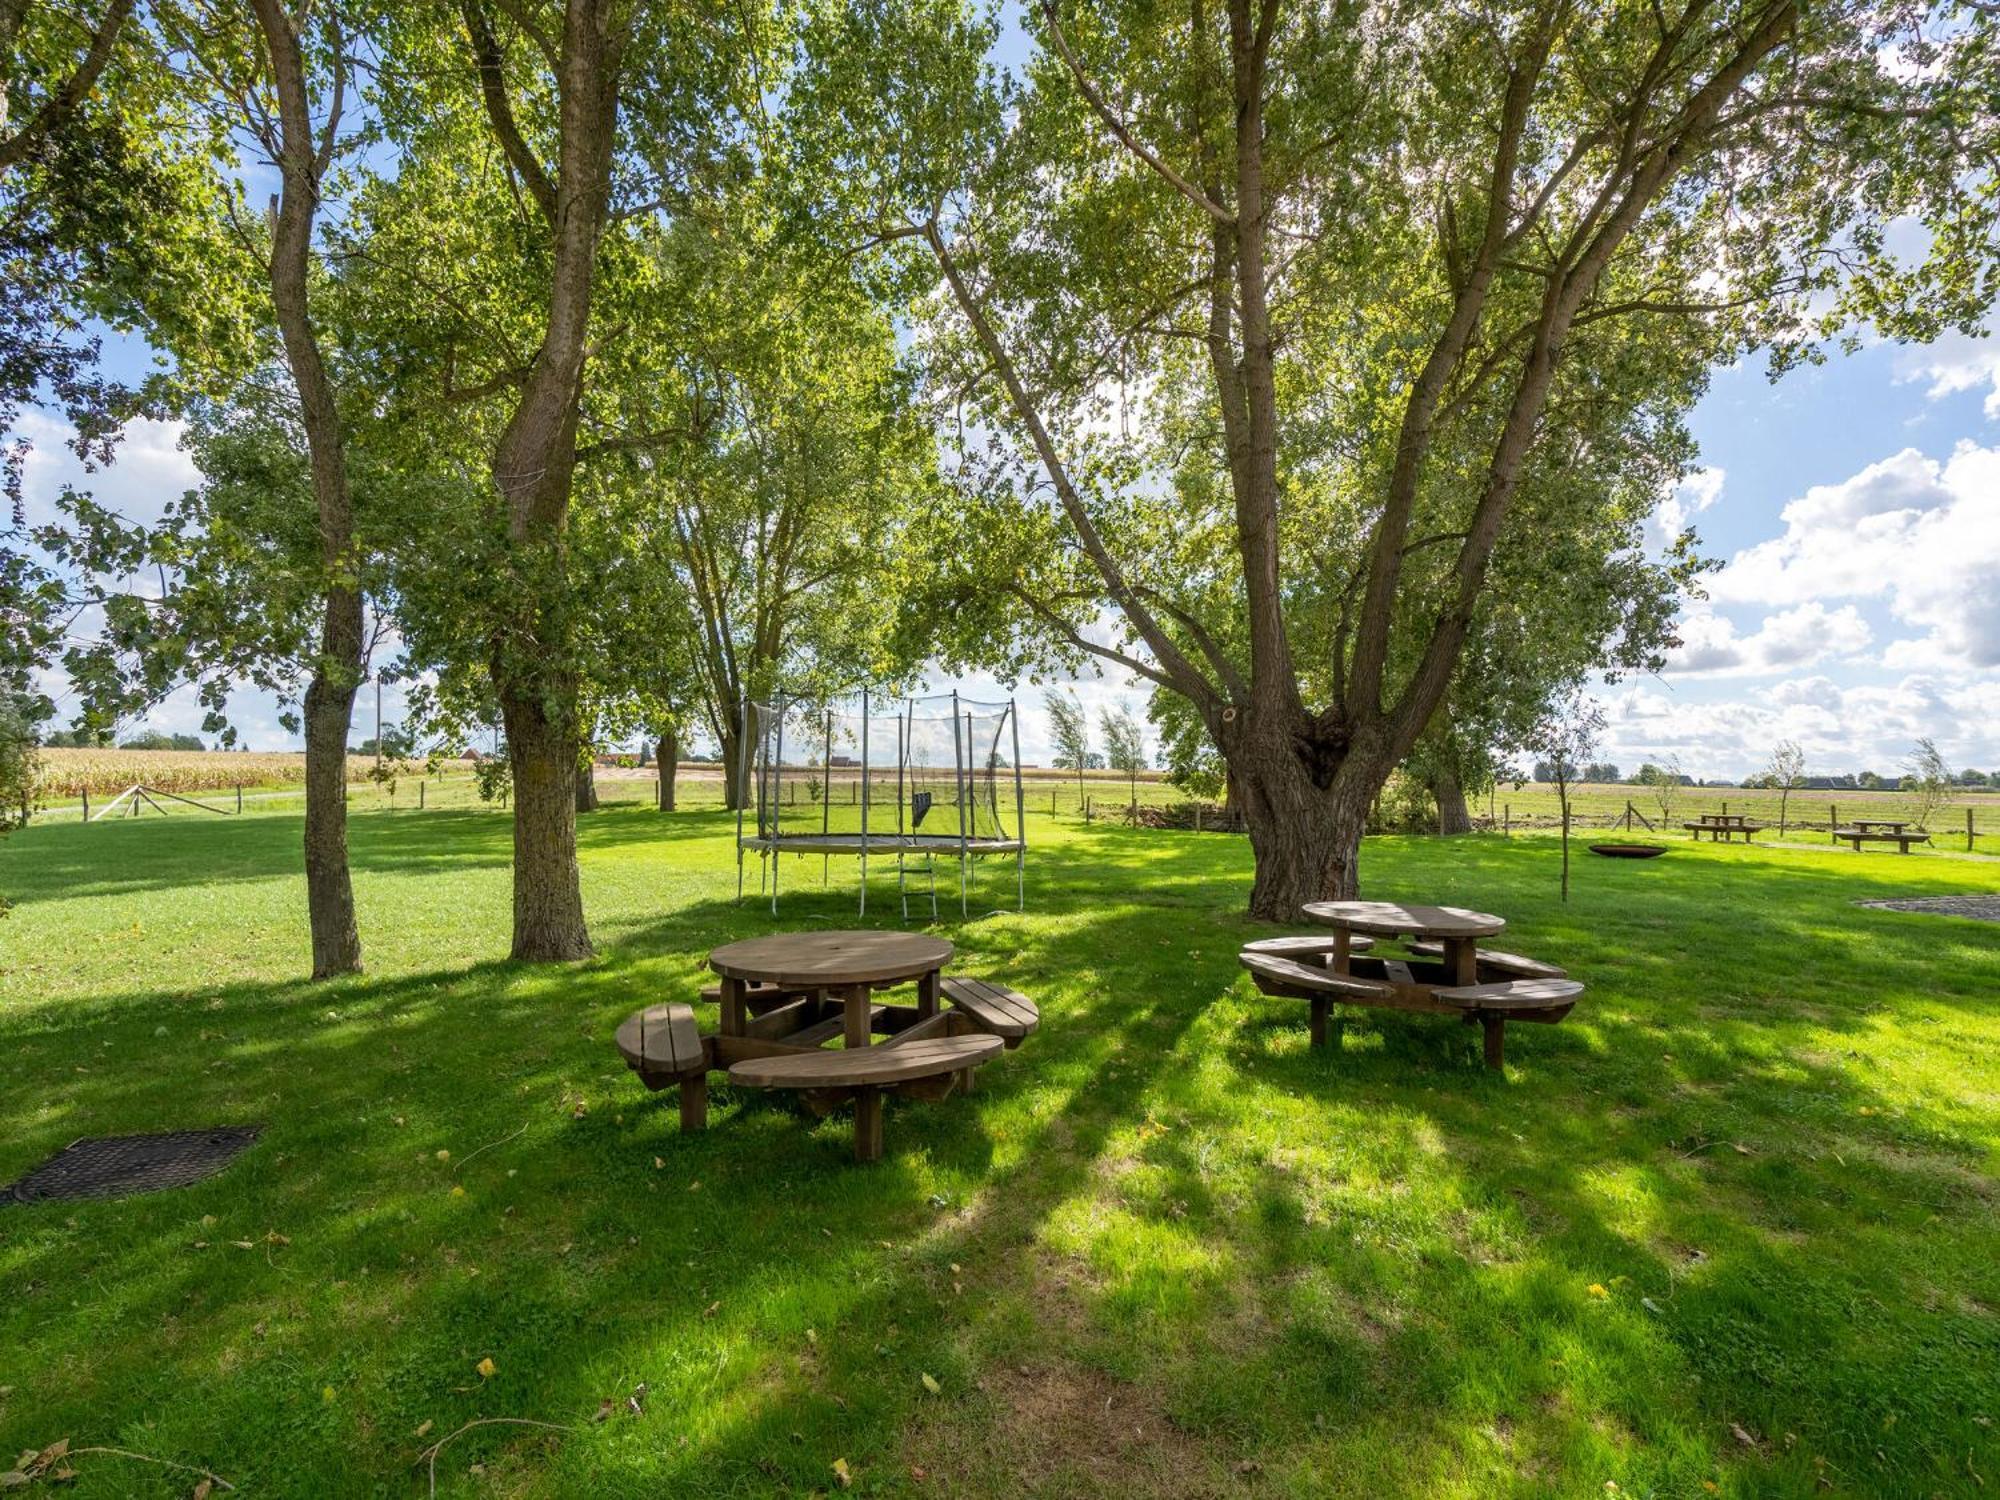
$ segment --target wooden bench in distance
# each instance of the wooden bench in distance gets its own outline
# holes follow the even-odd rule
[[[627,1018],[617,1029],[615,1045],[648,1090],[659,1090],[676,1083],[679,1088],[680,1121],[682,1130],[697,1130],[706,1126],[707,1080],[710,1059],[706,1043],[699,1033],[691,1007],[680,1002],[650,1006]]]
[[[942,981],[942,995],[979,1031],[1000,1038],[1008,1049],[1016,1048],[1024,1038],[1039,1027],[1039,1012],[1036,1004],[1016,990],[985,980],[951,976]]]
[[[1896,832],[1867,830],[1859,827],[1834,829],[1832,835],[1834,839],[1848,841],[1858,853],[1863,842],[1896,842],[1899,846],[1899,853],[1908,854],[1913,843],[1931,843],[1931,836],[1925,831],[1908,831]]]
[[[883,1151],[883,1098],[887,1090],[921,1098],[940,1098],[949,1092],[960,1076],[1001,1054],[1003,1047],[999,1036],[928,1037],[904,1043],[748,1059],[729,1068],[730,1082],[748,1087],[796,1089],[811,1107],[822,1114],[851,1097],[855,1107],[855,1160],[876,1161]]]
[[[1585,988],[1581,983],[1565,978],[1533,978],[1439,989],[1434,992],[1437,1000],[1460,1007],[1470,1018],[1477,1019],[1483,1028],[1485,1062],[1489,1068],[1500,1069],[1504,1063],[1504,1028],[1508,1019],[1552,1024],[1566,1017]]]
[[[1561,979],[1566,977],[1566,971],[1560,967],[1520,955],[1481,948],[1477,953],[1477,964],[1482,971],[1490,969],[1503,977],[1534,979]],[[1442,957],[1444,951],[1442,943],[1419,941],[1408,944],[1411,952],[1426,957]]]

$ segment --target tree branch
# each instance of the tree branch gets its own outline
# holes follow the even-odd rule
[[[1074,78],[1082,96],[1120,142],[1185,197],[1220,223],[1234,225],[1236,215],[1219,204],[1138,139],[1118,113],[1088,77],[1069,45],[1060,25],[1053,0],[1042,0],[1042,9],[1057,50]]]
[[[77,68],[16,134],[0,142],[0,174],[27,158],[45,139],[64,126],[82,104],[110,58],[123,25],[134,8],[136,0],[112,0],[91,36],[90,46]]]
[[[558,219],[558,195],[545,169],[519,132],[507,91],[504,56],[492,32],[480,0],[461,0],[461,10],[474,56],[483,101],[496,137],[507,159],[526,186],[548,225],[553,229]]]

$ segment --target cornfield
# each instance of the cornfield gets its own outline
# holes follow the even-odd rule
[[[138,782],[168,792],[187,794],[231,788],[301,786],[304,781],[304,755],[296,752],[267,752],[255,753],[56,748],[39,749],[35,795],[38,802],[69,801],[87,793],[93,797],[113,795]],[[372,757],[349,756],[346,775],[350,783],[365,780],[374,763]]]

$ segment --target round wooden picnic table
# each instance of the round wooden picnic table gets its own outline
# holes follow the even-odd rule
[[[1454,985],[1471,985],[1477,978],[1477,939],[1500,934],[1507,924],[1501,917],[1456,907],[1371,901],[1323,901],[1308,903],[1301,909],[1308,918],[1334,928],[1339,938],[1332,961],[1336,973],[1351,973],[1349,934],[1358,933],[1370,936],[1436,941],[1442,943],[1444,961]]]
[[[749,983],[762,982],[788,989],[816,989],[838,994],[843,1002],[845,1046],[868,1047],[872,1032],[871,989],[915,981],[920,1019],[937,1010],[940,972],[956,951],[950,941],[923,934],[892,931],[823,930],[767,935],[724,945],[711,951],[708,966],[722,978],[720,1031],[725,1037],[746,1035],[747,1020],[744,993]]]

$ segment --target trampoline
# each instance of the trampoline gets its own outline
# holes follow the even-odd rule
[[[913,883],[936,917],[938,865],[957,865],[961,915],[969,915],[980,864],[1012,855],[1017,910],[1025,907],[1025,839],[1017,712],[1013,701],[983,704],[952,694],[915,698],[863,688],[830,697],[790,697],[744,702],[741,775],[746,794],[738,811],[738,898],[745,896],[747,860],[757,857],[760,890],[776,915],[783,855],[821,855],[824,886],[835,856],[858,858],[860,911],[866,914],[870,857],[893,865],[902,915],[908,918]]]

